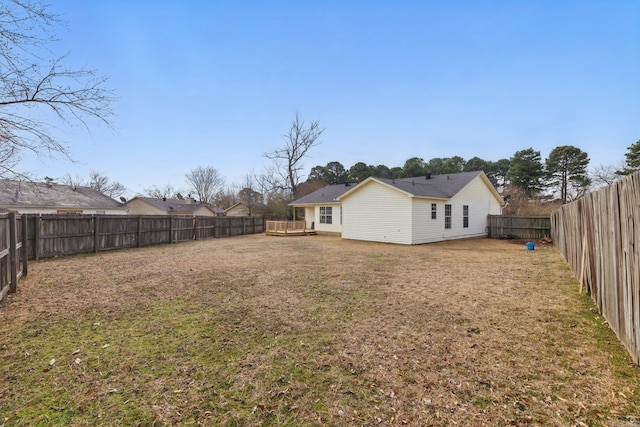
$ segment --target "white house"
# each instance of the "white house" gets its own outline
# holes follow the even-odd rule
[[[341,202],[337,198],[353,187],[353,184],[339,184],[335,185],[328,185],[305,196],[291,203],[294,208],[304,208],[305,229],[313,229],[319,233],[340,235],[342,232],[342,213]]]
[[[89,214],[126,215],[128,210],[126,206],[90,187],[75,186],[50,183],[41,183],[24,181],[0,180],[0,210],[15,211],[21,214]]]
[[[401,179],[369,178],[354,186],[328,186],[292,203],[293,206],[304,206],[306,222],[311,218],[320,225],[316,228],[323,231],[329,227],[345,239],[373,241],[412,245],[445,240],[487,236],[487,216],[501,213],[503,200],[484,173],[478,171],[441,175],[431,175]],[[330,224],[326,224],[327,207],[332,214]],[[322,190],[328,197],[322,202]],[[325,212],[324,223],[322,213]]]

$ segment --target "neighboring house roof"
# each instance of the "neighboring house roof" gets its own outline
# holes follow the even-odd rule
[[[169,214],[173,213],[176,214],[192,214],[201,208],[205,208],[213,211],[216,215],[224,213],[224,210],[201,203],[192,203],[187,200],[177,199],[171,199],[147,197],[135,197],[126,203],[130,203],[135,200],[140,200],[152,206]]]
[[[472,171],[459,173],[436,175],[425,175],[416,177],[395,179],[379,178],[368,178],[357,186],[351,189],[340,196],[341,200],[358,187],[363,185],[373,180],[385,184],[415,197],[420,197],[440,199],[450,199],[466,186],[474,179],[480,175],[487,184],[493,191],[495,196],[503,203],[502,199],[486,176],[483,171]]]
[[[124,205],[92,188],[50,183],[41,183],[21,181],[0,180],[0,208],[8,209],[27,208],[89,209],[105,209],[128,210]]]
[[[354,187],[355,184],[337,184],[333,185],[328,185],[296,200],[290,203],[290,205],[308,205],[332,203],[339,203],[341,202],[337,199],[346,192]]]

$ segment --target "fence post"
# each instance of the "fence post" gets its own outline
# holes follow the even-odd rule
[[[196,216],[194,216],[193,223],[193,240],[197,240],[197,233],[198,221],[198,217]]]
[[[142,216],[139,215],[138,217],[137,226],[138,227],[137,234],[137,247],[141,247],[142,233]]]
[[[28,216],[24,213],[21,217],[22,221],[22,276],[26,278],[28,271],[28,228],[27,230],[28,224]]]
[[[173,243],[173,236],[174,232],[173,227],[174,227],[173,220],[173,216],[169,216],[169,243]]]
[[[98,251],[99,241],[99,237],[98,233],[99,229],[99,217],[98,215],[94,215],[94,252],[97,253]]]
[[[40,254],[40,249],[41,221],[41,217],[39,214],[35,216],[34,225],[35,223],[34,238],[34,258],[36,261],[39,260]]]
[[[17,247],[16,212],[10,212],[9,215],[10,245],[9,246],[10,278],[10,285],[9,293],[15,293],[17,289]]]

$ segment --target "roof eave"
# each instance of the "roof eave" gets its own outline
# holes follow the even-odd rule
[[[492,193],[494,196],[499,202],[501,207],[504,207],[506,203],[505,202],[504,200],[497,191],[489,179],[483,171],[479,174],[481,178],[489,188]]]
[[[331,200],[333,201],[315,202],[297,203],[293,202],[288,204],[288,206],[303,207],[308,207],[324,205],[331,204],[339,204],[342,202],[339,200]]]
[[[412,198],[421,199],[433,200],[442,201],[447,201],[451,199],[450,197],[445,197],[427,196],[411,195]]]

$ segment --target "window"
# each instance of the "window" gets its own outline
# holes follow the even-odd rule
[[[451,229],[452,225],[451,220],[452,212],[451,205],[449,204],[445,204],[445,229]]]
[[[463,228],[468,228],[469,226],[469,206],[467,205],[463,205]]]
[[[332,207],[320,207],[320,223],[323,224],[332,224]]]
[[[431,218],[432,220],[436,220],[437,218],[437,205],[436,203],[432,203],[431,206]]]

